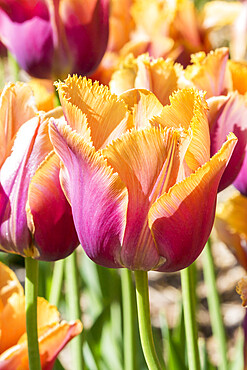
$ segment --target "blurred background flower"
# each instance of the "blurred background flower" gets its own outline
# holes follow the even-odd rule
[[[91,73],[96,68],[104,54],[106,48],[108,37],[108,22],[109,0],[74,1],[64,0],[39,0],[29,1],[23,0],[19,1],[15,0],[1,0],[0,5],[0,39],[16,59],[20,66],[22,68],[32,76],[39,78],[49,78],[53,79],[65,77],[69,73],[75,73],[85,75]]]

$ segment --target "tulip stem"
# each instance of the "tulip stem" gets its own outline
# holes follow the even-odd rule
[[[186,338],[187,350],[188,358],[189,370],[200,370],[200,362],[198,344],[198,334],[196,320],[196,309],[195,282],[194,266],[191,265],[181,271],[181,281],[182,291],[183,305],[185,326]]]
[[[66,298],[69,311],[69,316],[70,320],[77,320],[77,319],[81,320],[80,299],[79,289],[78,282],[78,270],[77,265],[76,250],[72,254],[65,259],[65,268],[66,290]],[[71,342],[72,360],[73,360],[72,367],[75,370],[79,370],[83,369],[82,342],[82,335],[80,334]]]
[[[38,283],[38,261],[30,257],[26,257],[25,260],[26,275],[25,282],[25,297],[26,319],[26,327],[28,347],[29,369],[32,370],[41,370],[41,365],[40,360],[38,340],[37,319],[37,305]]]
[[[122,269],[121,272],[122,294],[123,318],[124,344],[124,369],[128,370],[132,370],[136,369],[135,364],[136,351],[135,344],[135,307],[134,290],[132,278],[132,272],[127,269]]]
[[[59,260],[54,263],[52,280],[50,292],[49,297],[49,302],[54,305],[57,306],[59,305],[59,301],[62,287],[64,270],[64,259],[60,260]]]
[[[225,370],[228,368],[227,361],[227,348],[225,331],[220,306],[220,302],[216,284],[216,279],[213,258],[212,256],[210,238],[204,250],[203,270],[204,278],[206,284],[207,290],[207,298],[212,327],[213,334],[218,341],[219,351],[221,358],[219,366],[219,370]]]
[[[161,370],[162,368],[159,361],[155,348],[153,339],[150,315],[149,299],[148,280],[147,271],[135,271],[136,290],[137,304],[138,317],[139,329],[142,347],[145,359],[148,366],[149,370]]]
[[[15,82],[19,80],[19,70],[20,72],[19,66],[14,56],[8,50],[8,65],[10,72],[11,77],[14,82]]]

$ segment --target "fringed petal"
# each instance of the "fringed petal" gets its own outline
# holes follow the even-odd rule
[[[180,136],[178,131],[170,129],[165,130],[152,127],[148,129],[139,131],[133,130],[114,142],[103,151],[103,155],[111,166],[119,175],[122,181],[125,183],[128,190],[128,205],[127,222],[123,245],[121,252],[121,260],[124,266],[132,270],[139,269],[148,270],[153,268],[159,261],[159,256],[153,242],[147,222],[147,215],[151,204],[164,192],[175,183],[178,175],[180,162],[179,153],[179,144]]]
[[[230,133],[228,140],[214,157],[189,177],[173,186],[168,192],[164,194],[154,203],[149,212],[149,225],[159,254],[164,258],[165,262],[159,269],[161,271],[176,271],[184,268],[191,264],[198,256],[201,252],[210,234],[214,219],[215,208],[218,184],[231,154],[236,143],[236,137]]]
[[[75,131],[73,132],[70,127],[52,122],[51,125],[50,135],[56,152],[61,159],[68,173],[67,186],[67,196],[70,200],[76,229],[81,243],[85,251],[90,258],[97,263],[107,267],[120,267],[119,256],[126,220],[127,196],[126,189],[124,185],[117,174],[106,164],[106,160],[92,147],[87,144]]]
[[[72,122],[72,127],[75,120],[74,117],[75,109],[69,109],[72,105],[80,109],[87,117],[88,125],[91,131],[91,139],[96,149],[106,146],[110,141],[119,136],[128,129],[129,113],[124,102],[115,95],[111,94],[109,90],[106,86],[101,85],[97,82],[92,83],[92,81],[85,78],[77,77],[75,74],[73,77],[69,76],[64,82],[60,82],[56,85],[58,89],[61,102],[64,112],[65,117],[68,123]]]
[[[151,124],[157,126],[161,125],[163,127],[173,127],[187,130],[191,138],[191,139],[185,158],[187,164],[191,171],[195,171],[199,167],[209,160],[210,156],[210,143],[208,123],[206,115],[207,105],[202,94],[192,89],[183,89],[171,95],[170,100],[171,104],[164,107],[160,115],[151,119]]]

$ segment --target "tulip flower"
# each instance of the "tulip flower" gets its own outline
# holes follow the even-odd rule
[[[47,78],[62,77],[72,72],[84,75],[90,73],[96,68],[104,54],[107,45],[108,35],[108,14],[109,0],[93,0],[85,2],[79,1],[39,0],[31,1],[3,0],[0,4],[0,39],[15,57],[20,66],[31,75],[38,78]]]
[[[193,262],[201,252],[209,236],[214,218],[216,195],[219,182],[236,142],[235,136],[231,133],[218,153],[210,159],[210,143],[205,101],[198,91],[185,89],[171,96],[171,105],[163,106],[152,92],[142,89],[129,90],[118,97],[111,94],[107,88],[75,76],[57,85],[66,121],[70,124],[81,116],[81,124],[85,126],[84,134],[80,134],[65,122],[56,122],[51,120],[50,133],[52,143],[63,164],[60,176],[63,189],[71,205],[76,229],[81,243],[88,256],[95,262],[107,267],[126,267],[132,270],[143,270],[176,271],[184,268]]]
[[[2,93],[0,103],[0,128],[1,132],[0,173],[0,250],[10,253],[17,253],[23,256],[27,256],[43,260],[56,260],[67,256],[78,246],[78,240],[71,213],[71,209],[62,191],[59,180],[59,159],[54,152],[48,134],[48,122],[50,116],[58,117],[62,116],[60,108],[47,113],[37,112],[31,88],[24,83],[8,84]]]
[[[211,155],[213,155],[219,150],[225,139],[225,135],[230,131],[234,133],[238,138],[238,142],[234,150],[233,154],[219,186],[219,192],[234,182],[242,168],[246,152],[247,136],[247,102],[245,96],[243,95],[246,91],[245,77],[247,74],[247,65],[234,62],[228,60],[229,52],[227,48],[222,48],[211,52],[207,56],[204,52],[192,56],[192,65],[187,67],[184,72],[184,76],[180,77],[179,87],[190,86],[207,91],[206,97],[209,107],[208,116],[211,140]]]
[[[29,369],[28,362],[28,355],[25,322],[25,296],[21,285],[13,272],[7,266],[0,262],[0,303],[1,307],[0,316],[0,370],[6,370],[15,369],[19,368],[23,369]],[[68,322],[61,320],[60,315],[56,307],[51,305],[44,298],[38,297],[38,319],[39,347],[42,369],[52,369],[57,356],[64,347],[72,338],[81,333],[82,329],[82,325],[79,320]]]

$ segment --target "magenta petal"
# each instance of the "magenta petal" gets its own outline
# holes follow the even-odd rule
[[[80,14],[77,19],[77,14],[71,14],[69,18],[65,22],[65,28],[69,46],[73,61],[74,61],[72,73],[76,73],[83,76],[88,75],[94,71],[103,57],[107,46],[109,29],[109,0],[98,0],[90,20],[88,23],[82,24],[79,19]]]
[[[246,151],[247,139],[247,105],[244,97],[236,93],[226,98],[225,102],[220,107],[216,115],[214,116],[211,122],[209,117],[211,144],[211,155],[213,155],[220,149],[230,131],[237,135],[238,141],[228,164],[221,179],[218,191],[225,189],[228,186],[235,180],[241,168]],[[208,100],[209,108],[214,102],[214,97]]]
[[[27,166],[27,164],[29,157],[29,150],[33,147],[38,128],[39,120],[37,118],[29,121],[20,128],[11,154],[4,163],[1,169],[0,176],[1,190],[0,197],[1,201],[0,210],[0,244],[4,250],[12,251],[24,255],[24,250],[28,248],[31,242],[31,234],[27,227],[27,221],[25,209],[30,178],[32,175],[32,169]]]
[[[31,75],[41,78],[49,78],[51,75],[53,52],[52,30],[49,21],[36,16],[29,20],[19,23],[14,21],[0,8],[0,39],[16,58],[21,67]]]
[[[71,208],[61,189],[59,178],[59,173],[60,169],[58,156],[52,151],[38,169],[33,177],[29,188],[28,203],[29,216],[28,223],[34,237],[34,242],[39,252],[39,260],[53,261],[67,257],[79,244],[73,221]]]
[[[35,117],[22,125],[18,131],[12,150],[11,154],[5,161],[1,168],[0,177],[0,197],[5,201],[1,203],[0,212],[0,245],[6,250],[15,252],[24,256],[30,254],[28,249],[31,245],[31,234],[27,225],[26,206],[30,181],[39,165],[51,150],[52,146],[49,140],[47,129],[48,121],[40,122],[41,118]],[[34,256],[34,250],[30,253]]]
[[[119,256],[125,223],[126,207],[126,191],[119,179],[106,164],[104,159],[91,147],[85,142],[81,136],[72,131],[70,127],[59,124],[52,123],[50,133],[52,142],[56,152],[59,156],[64,164],[66,171],[62,171],[62,182],[70,201],[75,225],[80,241],[87,255],[95,262],[107,267],[121,267]]]
[[[247,196],[247,155],[245,150],[245,157],[240,171],[236,179],[233,184],[244,196]]]
[[[73,56],[74,63],[72,73],[76,73],[82,75],[88,75],[94,71],[100,62],[105,52],[108,40],[109,22],[109,0],[98,0],[89,23],[85,24],[81,24],[76,14],[71,14],[70,19],[67,19],[65,23],[66,34],[70,51]]]

